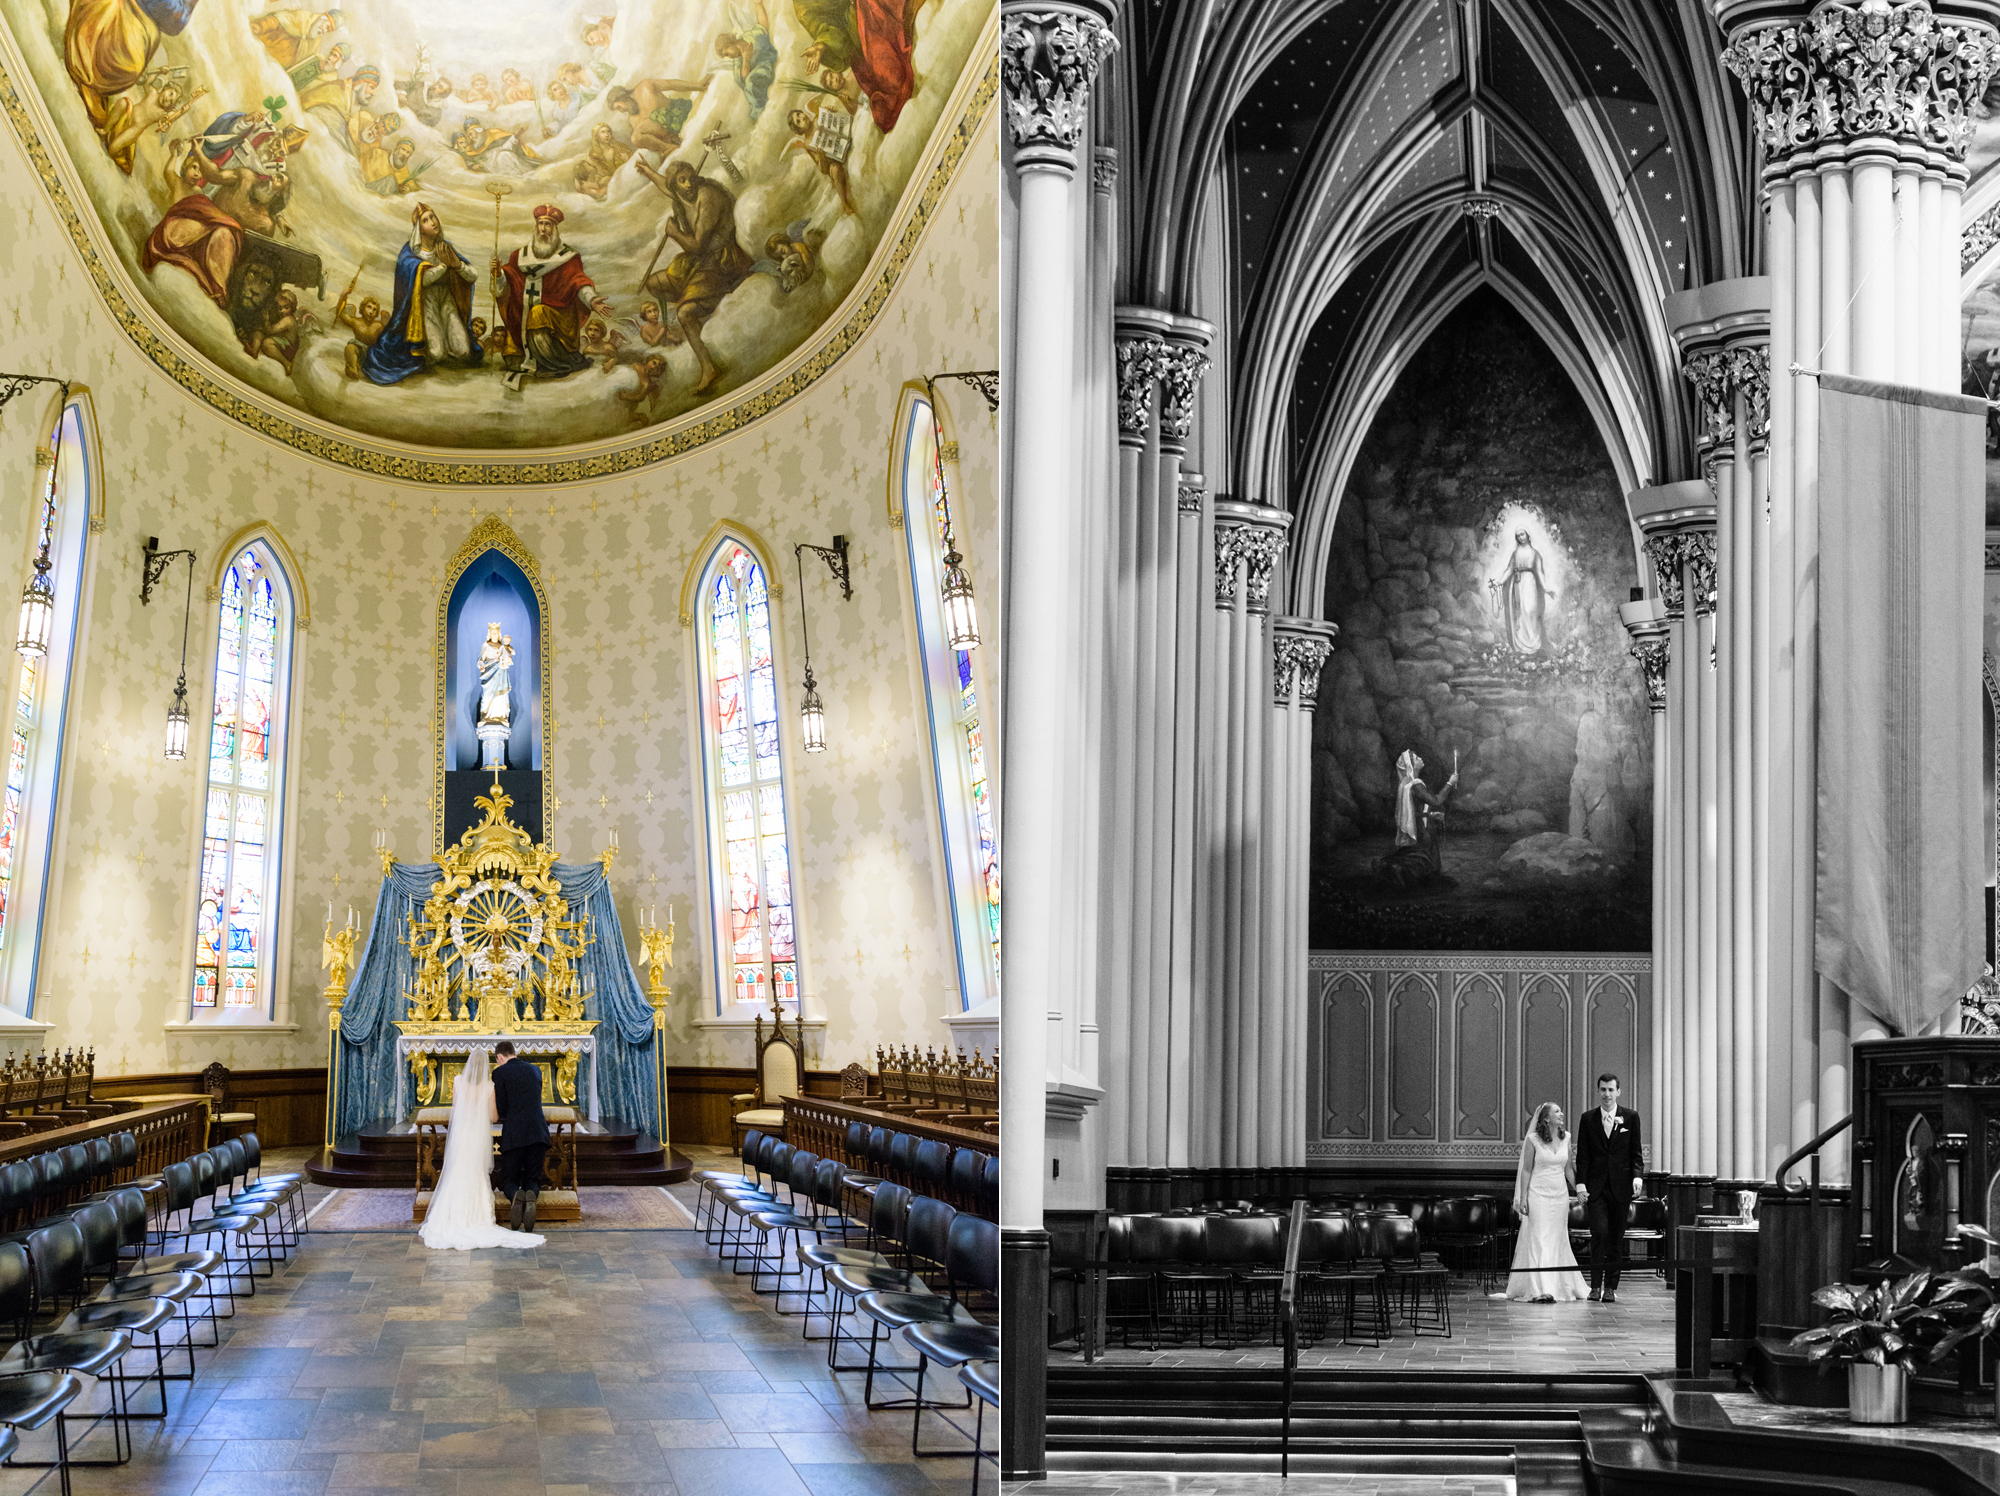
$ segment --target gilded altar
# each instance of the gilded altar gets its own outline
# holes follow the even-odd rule
[[[596,1020],[584,1017],[589,994],[578,964],[595,939],[586,914],[572,915],[553,870],[555,852],[545,843],[537,844],[505,815],[512,801],[496,781],[489,793],[475,800],[484,818],[439,858],[440,876],[422,905],[406,914],[398,937],[410,951],[416,974],[404,993],[406,1017],[396,1023],[398,1062],[412,1075],[414,1108],[447,1105],[452,1082],[472,1052],[509,1040],[544,1072],[544,1100],[578,1107],[580,1085],[588,1099],[581,1109],[596,1116],[594,1061]]]

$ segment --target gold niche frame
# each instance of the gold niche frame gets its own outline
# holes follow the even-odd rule
[[[433,738],[432,857],[440,859],[446,850],[445,817],[446,730],[450,703],[446,700],[449,603],[454,589],[465,571],[488,551],[497,551],[518,567],[535,593],[539,615],[540,709],[542,833],[544,843],[554,844],[556,803],[552,758],[554,733],[552,636],[550,602],[536,559],[509,524],[490,511],[472,528],[446,568],[437,597],[433,654],[434,682]]]

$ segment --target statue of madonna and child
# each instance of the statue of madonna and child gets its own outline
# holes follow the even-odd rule
[[[511,681],[515,652],[511,637],[502,634],[500,622],[490,622],[477,662],[480,685],[480,696],[475,734],[480,746],[480,769],[504,769],[512,716]]]

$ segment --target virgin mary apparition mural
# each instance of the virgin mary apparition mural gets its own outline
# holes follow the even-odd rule
[[[347,0],[338,8],[226,4],[221,0],[0,0],[9,39],[49,114],[107,237],[139,292],[182,339],[223,373],[320,420],[372,437],[442,448],[527,448],[624,437],[691,411],[758,377],[808,340],[861,279],[928,149],[961,78],[990,65],[977,46],[995,0],[430,0]]]

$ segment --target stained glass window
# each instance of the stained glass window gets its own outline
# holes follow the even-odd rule
[[[263,545],[253,545],[232,559],[222,578],[196,935],[192,1004],[196,1010],[269,1010],[273,957],[276,849],[271,842],[280,823],[281,701],[290,637],[284,580]]]
[[[957,492],[947,492],[936,424],[928,402],[913,399],[908,409],[902,456],[904,529],[910,557],[912,588],[923,656],[925,692],[930,722],[940,824],[957,937],[963,1004],[968,1007],[997,994],[1000,971],[1000,884],[995,813],[984,741],[974,652],[949,646],[940,604],[948,526],[964,522]]]
[[[719,878],[729,1002],[768,1007],[774,995],[781,1005],[796,1011],[799,995],[791,865],[780,760],[780,729],[769,591],[762,567],[747,549],[728,540],[711,567],[704,590],[708,655],[705,712],[714,800],[712,812],[719,830]]]
[[[0,789],[0,956],[7,960],[8,981],[33,982],[34,910],[45,877],[50,824],[60,766],[61,718],[65,706],[88,504],[88,487],[78,408],[66,406],[48,446],[58,459],[43,470],[42,492],[34,513],[31,555],[48,547],[56,612],[45,656],[18,659],[19,677],[7,739],[4,789]],[[27,970],[18,975],[12,956],[17,947],[27,949]]]

